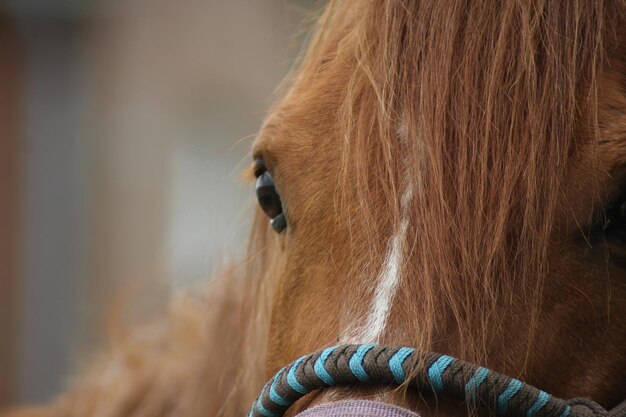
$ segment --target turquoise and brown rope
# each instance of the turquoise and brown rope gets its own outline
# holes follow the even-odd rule
[[[328,387],[360,384],[399,385],[408,382],[409,386],[422,390],[431,390],[438,394],[447,395],[474,405],[492,410],[499,416],[522,417],[590,417],[594,416],[625,417],[620,413],[608,412],[595,402],[585,399],[562,400],[518,380],[449,356],[432,353],[420,353],[411,348],[363,344],[331,347],[302,357],[278,372],[275,377],[264,386],[260,395],[252,406],[249,417],[280,417],[297,400],[311,391]]]

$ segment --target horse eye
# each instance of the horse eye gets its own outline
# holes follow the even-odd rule
[[[626,243],[626,197],[606,211],[604,224],[603,227],[603,231],[606,238],[617,241],[622,243]]]
[[[285,215],[284,215],[280,198],[275,188],[273,180],[269,172],[264,171],[258,174],[256,185],[256,193],[259,204],[261,208],[270,219],[271,226],[275,231],[279,233],[286,228],[287,224]]]

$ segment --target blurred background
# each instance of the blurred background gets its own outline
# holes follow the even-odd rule
[[[222,262],[241,256],[253,208],[252,187],[239,182],[239,172],[249,163],[249,147],[281,80],[292,66],[303,37],[303,20],[320,8],[315,0],[92,0],[6,0],[0,3],[0,405],[47,402],[63,389],[80,356],[98,343],[115,298],[124,293],[134,303],[149,304],[160,296],[132,290],[154,287],[176,288],[205,282]]]

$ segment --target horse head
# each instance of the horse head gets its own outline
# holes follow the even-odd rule
[[[303,354],[337,344],[362,343],[403,346],[450,355],[507,374],[562,398],[587,397],[608,408],[622,401],[626,384],[626,194],[626,63],[624,5],[610,2],[449,2],[427,1],[330,2],[285,95],[272,109],[253,147],[253,165],[260,205],[251,248],[264,261],[258,278],[263,289],[260,302],[269,310],[265,372],[267,378]],[[401,389],[349,387],[319,390],[300,400],[290,413],[337,399],[371,398],[419,411],[423,416],[435,413],[433,397]],[[455,415],[464,408],[439,400],[438,413]]]

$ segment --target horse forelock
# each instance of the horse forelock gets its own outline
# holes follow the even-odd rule
[[[326,137],[318,152],[336,152],[338,181],[327,184],[337,224],[345,225],[348,244],[332,258],[347,263],[348,279],[368,294],[362,316],[346,323],[339,337],[349,341],[395,341],[393,312],[411,320],[414,347],[427,350],[443,346],[442,333],[455,340],[455,354],[490,366],[490,345],[510,324],[515,311],[531,312],[517,323],[527,335],[529,356],[549,267],[549,247],[559,226],[559,207],[579,144],[593,139],[598,127],[596,112],[598,79],[624,11],[608,2],[456,1],[452,3],[433,1],[395,1],[331,2],[320,21],[287,98],[276,106],[276,114],[307,105],[321,96],[336,107],[326,112],[314,108],[305,120]],[[262,267],[265,272],[283,262],[268,247],[277,248],[264,221],[259,221],[251,246],[253,258],[275,257]],[[297,131],[297,117],[282,129]]]

